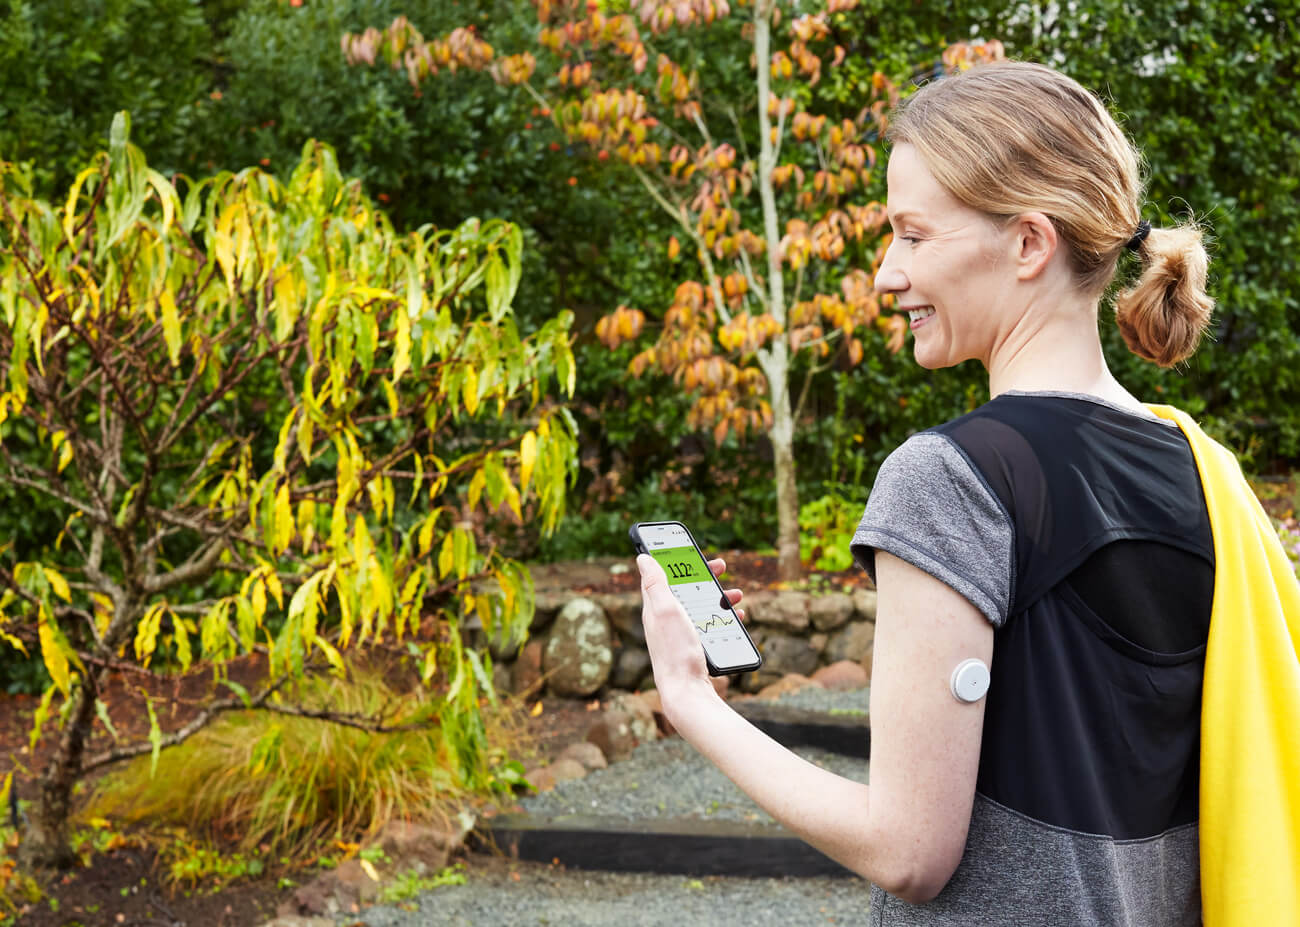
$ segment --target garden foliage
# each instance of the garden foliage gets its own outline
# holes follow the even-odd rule
[[[185,3],[148,4],[158,29],[120,29],[142,2],[88,3],[9,2],[0,29],[5,85],[0,155],[35,158],[35,179],[48,197],[56,170],[66,184],[116,108],[136,108],[136,136],[158,166],[200,173],[267,160],[267,171],[289,172],[306,137],[334,143],[343,170],[383,195],[399,229],[475,215],[510,218],[522,227],[527,245],[517,304],[522,320],[539,325],[563,307],[574,310],[580,378],[574,409],[582,434],[581,500],[555,537],[520,547],[530,555],[567,556],[624,551],[626,523],[640,517],[687,517],[710,545],[761,547],[776,538],[771,446],[728,436],[718,448],[685,420],[694,402],[667,376],[626,377],[625,371],[641,345],[609,350],[594,337],[596,320],[621,303],[655,312],[670,305],[692,247],[671,261],[664,245],[677,226],[627,170],[613,171],[593,147],[572,144],[530,96],[502,94],[486,73],[463,70],[423,83],[415,97],[403,69],[347,67],[338,36],[385,24],[401,12],[428,37],[473,23],[482,41],[513,52],[538,35],[534,6],[498,0],[311,0],[297,7],[279,0],[204,0],[205,33]],[[1299,251],[1300,104],[1293,91],[1300,74],[1300,6],[1293,0],[1219,0],[1194,5],[1177,0],[1083,0],[1065,5],[1004,0],[957,0],[937,5],[863,0],[833,20],[833,43],[846,49],[842,63],[797,86],[800,104],[836,123],[859,114],[879,71],[903,90],[942,71],[941,49],[977,38],[1000,38],[1011,56],[1052,63],[1102,93],[1146,155],[1149,176],[1148,219],[1201,217],[1211,235],[1211,290],[1219,304],[1212,339],[1183,367],[1165,372],[1130,356],[1107,319],[1103,324],[1111,365],[1137,395],[1186,407],[1260,469],[1300,456]],[[801,499],[832,493],[861,500],[885,454],[913,432],[964,411],[986,397],[983,373],[972,366],[931,374],[901,354],[867,349],[860,365],[814,372],[794,441]],[[717,23],[704,30],[669,30],[653,46],[678,63],[695,62],[710,91],[704,105],[720,112],[754,98],[749,44]],[[8,533],[34,531],[51,520],[8,495],[0,519]],[[538,53],[534,84],[551,87],[566,59]],[[879,170],[854,203],[884,198]],[[774,42],[787,43],[798,16],[787,16],[774,30]],[[608,18],[634,9],[624,0],[598,5]],[[798,391],[811,365],[795,357]],[[134,61],[105,76],[103,62]],[[139,101],[165,97],[172,110]],[[151,51],[164,33],[166,54]],[[733,2],[732,19],[749,11]]]
[[[6,482],[59,514],[60,533],[40,546],[5,545],[0,566],[0,641],[41,657],[51,679],[34,722],[33,743],[54,711],[61,728],[26,844],[37,856],[61,853],[71,786],[86,770],[182,742],[220,711],[254,707],[293,713],[285,684],[324,667],[342,674],[349,649],[404,647],[467,731],[459,761],[472,768],[485,748],[477,718],[479,693],[492,691],[486,659],[462,646],[458,626],[472,617],[496,637],[523,641],[534,606],[527,570],[478,538],[473,522],[490,512],[552,530],[561,516],[575,449],[571,418],[553,394],[573,394],[576,376],[565,314],[526,336],[510,309],[522,268],[520,230],[499,220],[398,234],[355,182],[343,179],[330,147],[312,142],[284,182],[255,168],[195,182],[165,179],[128,140],[129,119],[115,119],[110,146],[54,204],[30,195],[30,177],[8,164],[0,178],[0,457]],[[85,757],[86,737],[100,724],[112,734],[100,696],[109,670],[128,664],[148,676],[223,663],[254,650],[266,657],[268,678],[253,691],[227,681],[232,698],[214,699],[186,727],[163,732],[149,704],[150,737]]]
[[[880,236],[885,212],[879,201],[860,201],[857,192],[871,182],[890,109],[899,98],[886,74],[874,72],[855,116],[833,121],[807,107],[808,90],[847,56],[834,33],[858,0],[836,0],[813,12],[767,0],[734,14],[725,0],[663,4],[645,0],[616,13],[578,0],[537,0],[537,36],[523,51],[503,57],[466,26],[429,40],[405,17],[342,39],[349,62],[374,66],[378,59],[403,70],[417,90],[439,74],[488,70],[502,85],[522,87],[563,132],[570,144],[587,148],[596,160],[619,165],[670,218],[692,258],[667,308],[656,312],[658,336],[629,363],[632,376],[660,370],[693,400],[686,424],[710,430],[719,445],[729,432],[765,434],[773,447],[780,567],[787,580],[799,575],[798,502],[792,446],[806,391],[791,397],[791,358],[803,350],[827,366],[860,364],[868,335],[886,331],[894,351],[902,346],[907,320],[900,314],[883,314],[870,280],[889,240]],[[621,304],[597,324],[596,335],[610,351],[642,334],[646,313]],[[729,77],[706,50],[709,38],[732,46],[753,63],[746,93],[717,94]],[[669,259],[677,257],[682,245],[675,234],[666,243]],[[552,69],[538,74],[538,55],[555,58]],[[784,19],[792,22],[775,45],[772,40]],[[981,56],[997,57],[997,46],[990,43]],[[805,383],[819,370],[810,364]]]

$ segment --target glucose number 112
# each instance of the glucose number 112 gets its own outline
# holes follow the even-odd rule
[[[668,572],[672,577],[677,579],[688,578],[692,575],[692,568],[690,563],[668,563],[666,566]]]

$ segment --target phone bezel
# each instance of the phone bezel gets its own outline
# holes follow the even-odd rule
[[[755,661],[748,664],[720,667],[714,664],[702,637],[701,642],[710,676],[718,677],[754,671],[762,667],[763,659],[762,655],[733,606],[728,603],[726,607],[737,619],[738,624],[755,655]],[[648,550],[639,533],[643,528],[673,526],[680,527],[707,566],[709,559],[688,527],[680,521],[658,521],[654,522],[638,522],[629,529],[629,536],[637,553],[648,553]],[[709,575],[719,593],[720,603],[726,599],[726,594],[716,576],[710,570]]]

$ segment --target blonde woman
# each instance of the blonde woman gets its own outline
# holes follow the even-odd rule
[[[970,414],[910,438],[883,464],[852,548],[877,581],[879,596],[871,707],[871,784],[850,782],[808,764],[748,725],[713,692],[696,636],[651,558],[641,557],[647,638],[665,710],[676,729],[785,826],[872,883],[871,924],[1195,925],[1201,923],[1198,803],[1202,683],[1215,582],[1215,544],[1196,460],[1184,431],[1130,394],[1108,370],[1098,334],[1099,304],[1121,261],[1139,262],[1138,282],[1115,299],[1117,321],[1132,351],[1165,367],[1191,355],[1211,317],[1206,254],[1196,227],[1153,228],[1144,218],[1138,155],[1102,104],[1076,82],[1042,65],[1000,61],[937,81],[912,96],[892,120],[887,209],[894,236],[875,282],[909,315],[917,363],[935,369],[977,358],[988,371],[991,401]],[[972,659],[991,668],[991,684],[968,695],[953,689],[953,670]]]

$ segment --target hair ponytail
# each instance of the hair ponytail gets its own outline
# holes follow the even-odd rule
[[[1206,292],[1208,259],[1200,231],[1195,225],[1182,225],[1171,228],[1152,228],[1137,252],[1143,266],[1140,277],[1132,287],[1117,294],[1115,302],[1117,324],[1131,352],[1164,368],[1192,356],[1209,324],[1214,304]]]

